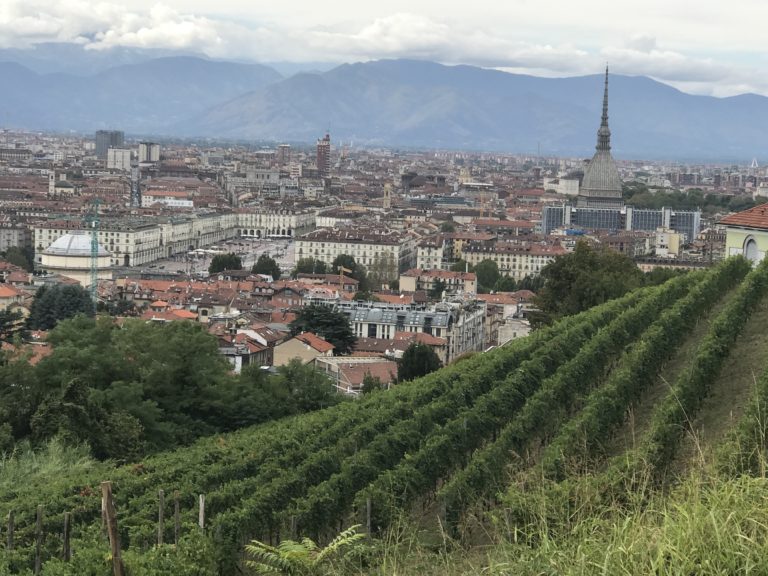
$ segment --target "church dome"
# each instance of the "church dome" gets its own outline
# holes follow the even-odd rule
[[[582,188],[587,195],[610,196],[617,195],[620,197],[622,188],[621,180],[617,166],[609,151],[605,150],[598,150],[586,168],[582,184]],[[614,194],[595,194],[608,192]]]
[[[48,248],[43,251],[43,254],[53,256],[81,256],[91,257],[91,236],[86,232],[73,232],[64,235],[55,240]],[[109,256],[110,254],[103,246],[99,244],[98,251],[98,256]]]

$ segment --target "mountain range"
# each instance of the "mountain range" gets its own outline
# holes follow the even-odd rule
[[[0,126],[36,129],[89,131],[103,127],[121,128],[130,133],[175,136],[298,142],[312,142],[329,129],[334,140],[366,145],[506,151],[552,155],[591,155],[600,118],[603,86],[602,75],[565,78],[545,78],[515,74],[469,66],[447,66],[425,61],[385,60],[341,65],[324,72],[302,72],[286,77],[265,65],[213,61],[194,56],[174,56],[133,61],[86,75],[35,72],[17,62],[0,62],[0,73],[5,81],[0,96]],[[751,94],[727,98],[691,95],[646,77],[610,75],[610,121],[614,155],[626,158],[645,158],[745,160],[768,157],[768,98]]]

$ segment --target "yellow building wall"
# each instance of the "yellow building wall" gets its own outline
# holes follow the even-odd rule
[[[726,227],[726,239],[725,256],[744,255],[744,250],[748,239],[754,239],[757,245],[757,256],[756,261],[762,260],[768,251],[768,231],[750,230]]]

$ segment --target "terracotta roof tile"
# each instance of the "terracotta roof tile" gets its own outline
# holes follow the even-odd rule
[[[718,222],[721,224],[735,226],[741,226],[749,228],[768,229],[768,204],[763,204],[753,208],[727,216]]]

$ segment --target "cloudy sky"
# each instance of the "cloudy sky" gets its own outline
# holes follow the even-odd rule
[[[341,62],[404,57],[477,65],[539,75],[560,76],[595,73],[608,61],[613,72],[651,76],[688,92],[723,96],[751,92],[768,95],[768,54],[761,24],[768,21],[768,3],[764,0],[698,0],[611,0],[475,0],[469,3],[446,0],[390,0],[381,3],[364,0],[163,0],[131,0],[127,2],[88,0],[0,0],[0,47],[30,47],[43,42],[73,42],[93,50],[108,50],[115,46],[174,49],[204,53],[213,58],[276,62]]]

